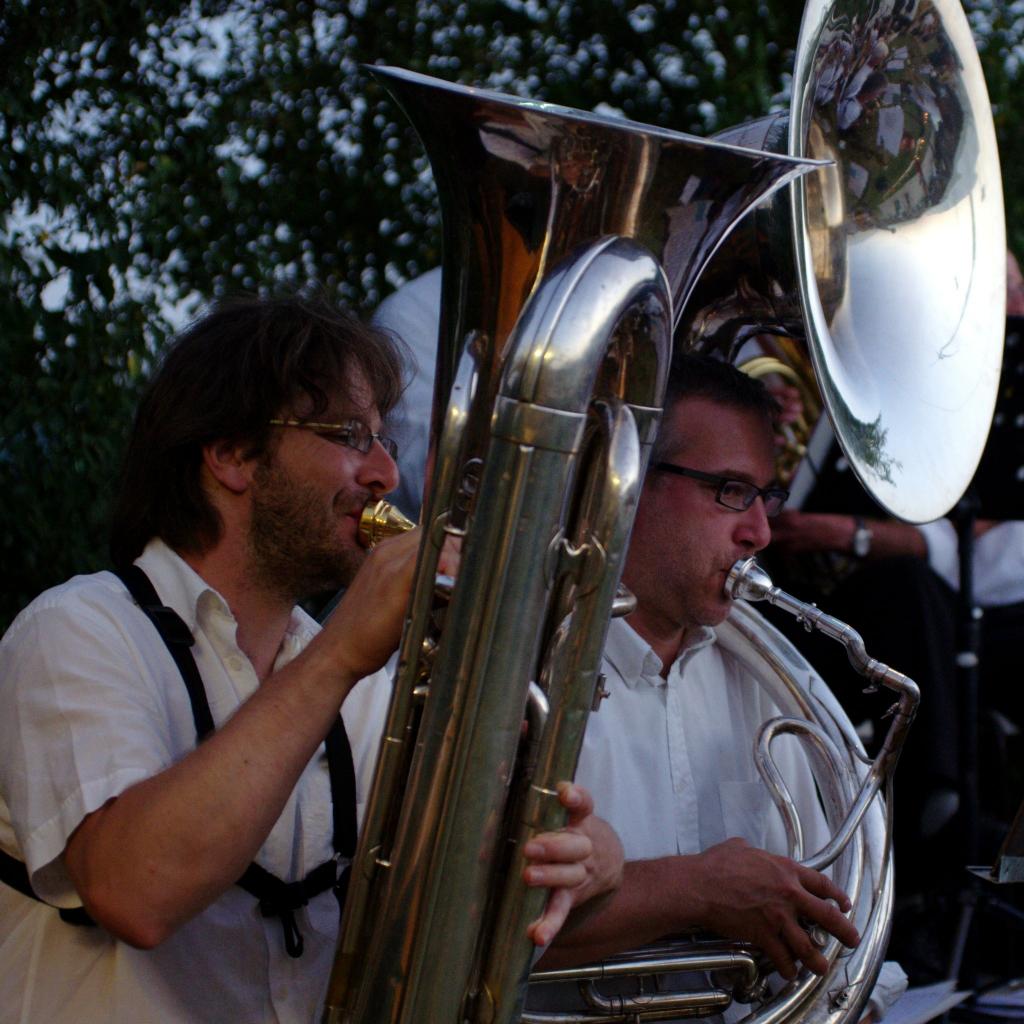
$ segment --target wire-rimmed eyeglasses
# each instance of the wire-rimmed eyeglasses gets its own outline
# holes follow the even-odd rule
[[[366,455],[370,450],[374,441],[378,441],[391,459],[397,459],[398,445],[393,438],[374,432],[361,420],[353,418],[338,424],[275,418],[268,421],[269,425],[307,429],[313,431],[326,440],[355,450]]]
[[[746,511],[760,495],[763,501],[766,515],[770,518],[780,513],[789,497],[789,490],[777,487],[760,488],[751,483],[680,466],[665,461],[653,464],[652,469],[691,478],[717,487],[715,499],[721,505],[734,511]]]

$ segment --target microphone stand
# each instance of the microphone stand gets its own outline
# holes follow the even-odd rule
[[[968,939],[976,910],[982,899],[980,881],[972,871],[980,856],[980,819],[978,769],[979,679],[983,609],[975,604],[973,580],[974,533],[980,501],[973,484],[950,513],[958,541],[959,581],[956,602],[956,634],[955,677],[957,686],[960,725],[958,739],[960,766],[960,810],[965,840],[964,855],[971,875],[960,895],[962,904],[949,963],[947,977],[952,981],[960,978]],[[967,987],[974,987],[974,968],[972,963],[965,982]]]

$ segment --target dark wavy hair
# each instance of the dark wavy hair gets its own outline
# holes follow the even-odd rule
[[[760,379],[753,378],[732,364],[713,356],[700,353],[676,352],[671,363],[664,402],[665,414],[662,420],[662,430],[659,434],[651,458],[652,464],[664,456],[664,449],[674,440],[667,437],[664,428],[668,421],[668,413],[676,403],[690,397],[706,398],[728,407],[762,414],[769,427],[774,423],[779,411],[779,405]]]
[[[115,567],[127,566],[140,554],[150,539],[157,536],[178,551],[204,552],[218,541],[222,527],[221,518],[204,493],[200,473],[203,446],[219,440],[244,445],[249,457],[260,457],[266,450],[271,430],[268,420],[299,405],[308,419],[321,419],[338,395],[347,397],[353,373],[362,375],[383,418],[400,398],[405,356],[391,336],[367,325],[350,312],[319,296],[288,295],[275,297],[238,297],[216,303],[171,344],[140,402],[129,441],[113,516],[110,549]]]

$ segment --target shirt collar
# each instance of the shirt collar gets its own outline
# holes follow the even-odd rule
[[[664,664],[648,643],[623,619],[613,619],[609,626],[604,654],[606,658],[628,687],[633,688],[642,682],[657,686],[665,685],[666,680],[660,675]],[[698,651],[712,644],[717,637],[713,628],[701,626],[690,644],[682,651],[674,664],[681,670],[685,661]]]
[[[159,538],[152,538],[136,562],[149,578],[163,603],[174,610],[193,632],[197,625],[200,602],[211,601],[220,605],[224,612],[230,613],[226,602],[190,565]]]
[[[201,613],[204,617],[214,612],[219,613],[235,624],[234,617],[225,599],[213,588],[182,558],[160,538],[152,538],[136,562],[152,582],[161,600],[179,615],[191,631],[195,633]],[[276,667],[280,667],[298,653],[320,629],[314,619],[300,608],[294,607],[282,643]]]

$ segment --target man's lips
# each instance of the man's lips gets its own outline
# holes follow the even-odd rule
[[[366,505],[371,499],[369,495],[364,497],[345,514],[345,518],[351,521],[357,537],[358,538],[361,519]]]
[[[742,556],[738,556],[729,563],[726,568],[718,570],[722,578],[720,594],[722,599],[730,602],[734,599],[726,592],[726,585],[730,571],[735,563]]]
[[[346,514],[345,512],[346,517],[351,518],[358,523],[367,504],[371,499],[370,495],[361,496]]]

